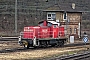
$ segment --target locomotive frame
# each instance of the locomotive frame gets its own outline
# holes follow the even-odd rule
[[[62,46],[67,42],[67,38],[66,37],[62,38],[54,38],[42,39],[36,39],[36,36],[34,39],[30,39],[18,38],[22,40],[19,40],[19,44],[25,46],[23,47],[28,49],[30,47],[41,47],[54,46]]]

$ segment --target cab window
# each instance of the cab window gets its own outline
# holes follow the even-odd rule
[[[50,23],[48,23],[48,26],[52,26],[52,24]]]

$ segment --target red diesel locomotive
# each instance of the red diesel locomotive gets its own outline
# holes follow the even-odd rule
[[[64,27],[60,26],[57,25],[59,24],[53,24],[49,22],[46,20],[39,22],[39,25],[38,26],[34,26],[24,27],[24,31],[20,33],[22,34],[20,35],[19,40],[19,44],[24,46],[26,48],[33,47],[42,46],[46,47],[47,46],[60,46],[64,45],[64,44],[67,40],[66,36],[65,38]]]

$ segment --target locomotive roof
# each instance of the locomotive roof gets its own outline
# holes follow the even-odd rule
[[[41,21],[37,24],[40,24],[44,22],[45,21],[48,23],[50,23],[54,25],[59,25],[60,23],[55,22],[57,21],[52,21],[45,20]]]
[[[53,24],[59,25],[61,23],[57,23],[56,21],[47,21]]]

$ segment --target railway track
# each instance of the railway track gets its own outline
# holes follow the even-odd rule
[[[0,41],[16,41],[14,40],[18,41],[18,37],[0,37]]]
[[[64,47],[65,48],[72,47],[76,46],[78,47],[77,49],[81,48],[79,47],[78,46],[83,46],[84,44],[85,43],[75,43],[73,44],[66,44],[62,47],[53,47],[43,48],[38,48],[32,49],[34,48],[26,49],[22,48],[24,47],[20,47],[14,48],[15,47],[11,48],[8,48],[0,50],[0,53],[5,53],[18,52],[27,52],[35,50],[39,50],[48,49],[49,50],[53,48],[63,48]],[[80,54],[78,54],[74,55],[76,54],[72,55],[66,56],[54,58],[52,59],[48,59],[51,60],[80,60],[84,58],[85,58],[90,57],[90,53],[88,52],[86,53],[82,54],[84,55]],[[12,41],[12,39],[8,39],[6,38],[0,41],[8,42],[6,41]],[[13,44],[15,40],[16,41],[18,40],[16,39],[14,40],[13,38]],[[87,45],[90,45],[90,43],[85,44]],[[46,60],[48,60],[47,58]],[[16,42],[15,41],[15,43],[16,43]],[[1,44],[2,44],[2,43],[1,42]],[[72,49],[73,48],[71,48],[71,49]],[[89,55],[88,56],[88,54],[89,54]],[[80,57],[81,56],[83,57]],[[84,59],[84,60],[85,60],[86,59]]]
[[[59,57],[48,59],[49,60],[90,60],[90,50],[89,52],[85,52],[81,54],[76,54],[65,56]]]
[[[2,37],[1,35],[0,39],[18,39],[18,37]]]
[[[61,47],[41,47],[35,48],[31,47],[28,49],[26,49],[22,47],[19,47],[15,48],[8,48],[0,50],[0,53],[4,53],[17,52],[25,51],[36,50],[46,49],[55,48],[63,48]],[[69,44],[62,46],[65,47],[71,47],[84,45],[83,43],[79,44]],[[90,43],[87,43],[87,45],[90,45]],[[79,48],[80,47],[78,47],[78,48]]]
[[[28,51],[28,50],[36,50],[36,49],[30,48],[30,49],[24,49],[23,47],[17,47],[17,48],[6,48],[6,49],[2,49],[2,50],[0,50],[0,53],[18,52],[17,51]],[[17,41],[17,37],[3,37],[2,39],[0,39],[0,41],[8,42],[7,41]],[[66,44],[63,47],[74,47],[74,46],[81,46],[84,45],[84,43],[79,43],[79,44],[78,43],[74,43],[74,44]],[[52,48],[52,47],[48,47],[48,48],[37,48],[38,51],[39,49],[48,49],[48,48]],[[86,45],[90,45],[90,43],[86,43]],[[53,48],[57,48],[57,47],[53,47]],[[16,42],[15,43],[16,43]],[[58,47],[59,48],[59,47]],[[61,48],[61,47],[60,48]]]

